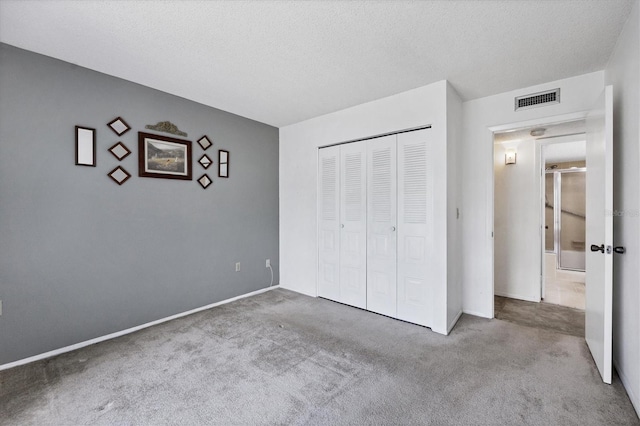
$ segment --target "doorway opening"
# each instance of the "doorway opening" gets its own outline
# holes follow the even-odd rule
[[[543,265],[544,272],[541,276],[541,298],[543,302],[585,310],[585,263],[586,229],[586,141],[583,134],[569,139],[578,139],[566,141],[567,137],[559,137],[560,140],[548,139],[549,143],[541,146],[541,158],[544,166],[543,185],[544,212],[542,217],[544,228],[544,242]]]
[[[585,217],[586,125],[584,119],[522,127],[494,132],[494,305],[496,318],[554,330],[578,336],[584,337],[585,281]]]

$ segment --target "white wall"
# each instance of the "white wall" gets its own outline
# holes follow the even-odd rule
[[[536,157],[536,142],[532,139],[515,142],[509,142],[507,146],[495,143],[494,150],[495,188],[494,229],[494,272],[495,294],[524,300],[540,302],[541,243],[540,238],[540,167]],[[517,152],[516,164],[505,165],[506,148],[515,148]]]
[[[280,236],[281,271],[280,282],[282,287],[316,297],[317,253],[317,225],[316,214],[317,174],[317,147],[431,124],[435,141],[447,140],[447,81],[442,81],[430,85],[281,128],[280,133]],[[447,215],[447,185],[436,185],[434,198],[437,218]],[[436,244],[444,249],[438,253],[442,258],[438,264],[446,263],[447,226],[443,224],[435,229]],[[442,318],[441,324],[431,327],[437,331],[446,333],[447,305],[442,303],[434,304],[434,318]],[[442,176],[445,183],[447,174],[446,161],[436,163],[435,176]],[[437,143],[433,154],[439,158],[447,158],[446,143]],[[447,270],[434,273],[434,282],[447,282]],[[445,301],[447,294],[434,294],[434,300]],[[444,286],[439,286],[439,291],[446,291]]]
[[[639,6],[636,2],[616,46],[605,72],[605,83],[614,85],[614,210],[621,212],[620,216],[614,216],[614,245],[626,246],[627,254],[614,256],[614,302],[613,317],[614,363],[637,412],[640,413],[640,245],[640,231],[638,214],[640,206],[639,181],[640,150],[638,146],[640,135],[640,65],[640,17]]]
[[[462,172],[461,183],[463,206],[462,234],[463,280],[463,308],[464,312],[489,318],[493,318],[493,240],[491,235],[493,230],[493,137],[491,128],[503,125],[534,124],[540,120],[556,121],[556,116],[586,111],[594,104],[604,86],[604,72],[596,72],[466,102],[463,105]],[[561,88],[561,103],[554,105],[514,112],[514,97],[557,88]]]

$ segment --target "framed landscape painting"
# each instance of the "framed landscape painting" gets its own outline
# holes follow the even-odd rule
[[[148,133],[139,132],[139,177],[147,177],[188,180],[192,180],[192,164],[191,141],[182,140]]]

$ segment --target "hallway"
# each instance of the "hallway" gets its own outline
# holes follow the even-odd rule
[[[498,296],[495,296],[494,303],[495,318],[517,324],[561,333],[579,337],[584,337],[584,333],[585,315],[583,310],[547,303],[540,303],[530,302]]]

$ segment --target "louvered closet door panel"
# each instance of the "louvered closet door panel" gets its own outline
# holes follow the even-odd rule
[[[339,267],[340,261],[340,211],[339,186],[340,176],[339,172],[340,150],[338,146],[319,149],[319,163],[318,216],[319,230],[318,241],[319,245],[318,250],[318,296],[336,300],[340,300],[340,271]]]
[[[340,302],[362,308],[366,308],[366,288],[367,284],[366,269],[366,146],[364,142],[357,142],[340,146],[340,276]]]
[[[396,135],[368,140],[367,147],[367,310],[394,317],[396,316],[396,261],[396,216]]]
[[[434,252],[433,238],[434,216],[433,196],[434,180],[430,136],[432,132],[428,129],[398,134],[398,258],[398,286],[397,317],[404,320],[431,327],[432,319],[432,292],[433,284],[430,280],[430,275],[435,269],[432,261]]]

